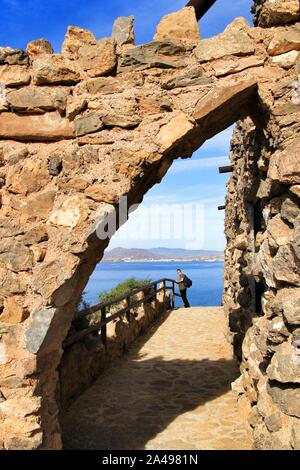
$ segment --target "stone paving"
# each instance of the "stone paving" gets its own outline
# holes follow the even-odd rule
[[[231,382],[237,378],[239,373],[238,368],[232,357],[231,348],[225,338],[225,321],[222,308],[202,308],[178,309],[164,315],[146,334],[138,339],[124,357],[112,363],[91,388],[84,393],[72,406],[62,419],[64,449],[134,450],[138,449],[171,450],[221,450],[252,449],[242,421],[238,414],[235,397],[231,389]]]

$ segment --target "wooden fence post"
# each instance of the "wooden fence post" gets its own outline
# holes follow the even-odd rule
[[[103,344],[105,348],[106,351],[107,349],[107,324],[106,324],[101,327],[101,339]],[[101,310],[101,322],[106,320],[106,307],[102,307]]]
[[[172,286],[171,293],[172,291],[171,298],[171,308],[174,309],[175,307],[175,284],[173,280],[172,282]]]
[[[130,316],[130,296],[129,296],[127,297],[126,298],[125,302],[126,314],[126,318],[129,323],[131,319]]]

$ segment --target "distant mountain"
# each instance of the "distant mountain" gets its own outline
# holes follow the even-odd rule
[[[118,247],[113,249],[106,252],[105,252],[103,260],[104,259],[121,260],[125,259],[126,260],[142,260],[140,259],[147,260],[158,259],[161,257],[160,256],[150,252],[149,250],[141,249],[134,249],[136,248],[129,249]]]
[[[217,260],[219,261],[224,259],[224,253],[220,251],[204,250],[189,250],[178,248],[165,248],[163,247],[147,249],[142,249],[132,248],[130,249],[119,247],[106,251],[103,258],[104,261],[145,261],[168,260]]]
[[[196,257],[219,257],[224,255],[223,251],[200,250],[190,250],[179,248],[171,248],[159,247],[157,248],[152,248],[148,251],[150,251],[154,254],[158,255],[162,255],[173,258],[177,258]]]

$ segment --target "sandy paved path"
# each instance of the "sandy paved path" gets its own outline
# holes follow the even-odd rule
[[[84,393],[72,406],[64,417],[63,422],[64,445],[66,449],[150,449],[175,450],[214,449],[219,450],[251,448],[244,426],[237,412],[235,397],[229,385],[238,377],[238,368],[232,357],[231,348],[224,338],[225,324],[222,308],[202,308],[178,309],[168,314],[145,335],[137,340],[126,355],[112,364],[88,391]]]

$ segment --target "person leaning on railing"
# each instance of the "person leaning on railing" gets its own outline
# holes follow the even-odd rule
[[[174,282],[178,284],[180,292],[181,297],[183,301],[184,305],[185,308],[189,308],[190,306],[189,302],[187,298],[187,288],[184,283],[185,275],[182,271],[181,269],[177,269],[176,271],[178,275],[179,276],[177,281],[175,280]]]

